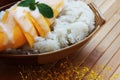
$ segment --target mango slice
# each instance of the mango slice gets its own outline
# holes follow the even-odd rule
[[[16,25],[13,30],[13,39],[14,37],[13,41],[14,39],[14,43],[12,47],[13,48],[17,48],[25,44],[26,43],[26,39],[23,33],[19,27],[19,25]]]
[[[6,48],[4,44],[3,45],[4,42],[4,38],[5,40],[4,36],[5,36],[3,32],[0,32],[0,51],[5,49]]]
[[[32,20],[30,21],[32,21],[35,26],[36,24],[35,28],[36,26],[38,33],[39,31],[39,35],[42,37],[45,37],[46,36],[49,31],[50,33],[50,28],[44,17],[40,14],[38,10],[33,11],[35,12],[30,12],[29,18],[31,15]],[[35,23],[34,24],[34,22],[35,22]],[[41,33],[41,31],[42,31],[42,32]]]
[[[20,26],[21,29],[27,41],[31,47],[32,47],[32,46],[34,42],[34,38],[39,35],[37,33],[37,32],[34,27],[34,26],[25,13],[23,8],[16,8],[16,9],[13,14],[16,21]],[[22,14],[19,14],[20,13]]]
[[[6,49],[6,44],[8,44],[8,38],[4,31],[2,27],[1,28],[2,25],[0,23],[0,51]]]
[[[60,1],[54,0],[43,0],[42,2],[47,4],[52,7],[54,13],[54,17],[50,19],[46,18],[45,18],[47,22],[47,24],[48,22],[50,27],[51,23],[52,25],[55,19],[61,11],[63,9],[64,5],[64,0],[58,0]]]
[[[6,49],[6,46],[2,43],[4,43],[4,35],[5,37],[4,33],[1,33],[0,31],[0,51]]]
[[[2,19],[2,22],[5,23],[8,17],[9,13],[10,12],[6,11]]]
[[[10,48],[17,48],[23,45],[24,43],[25,45],[26,40],[24,36],[24,35],[19,27],[19,26],[15,21],[12,14],[11,13],[7,11],[4,15],[2,20],[4,21],[2,21],[4,26],[1,27],[7,31],[3,31],[4,33],[4,36],[2,33],[0,37],[0,38],[4,37],[5,37],[5,34],[6,34],[9,41],[8,42],[5,46],[3,45],[1,45],[1,50],[7,48],[5,49]],[[1,43],[4,43],[2,41],[1,39]],[[4,40],[5,42],[5,39],[3,38]]]
[[[28,42],[30,47],[32,47],[34,43],[34,38],[27,32],[25,33],[24,33],[26,38]]]
[[[33,24],[38,33],[41,37],[44,37],[45,36],[45,32],[42,28],[41,25],[39,25],[35,19],[27,12],[26,13],[26,14],[29,19]]]

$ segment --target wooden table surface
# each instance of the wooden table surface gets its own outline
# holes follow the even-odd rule
[[[116,79],[114,79],[115,77],[114,75],[116,74],[120,74],[120,0],[83,0],[88,3],[93,2],[98,6],[104,17],[106,21],[106,22],[97,33],[93,36],[91,40],[86,44],[77,52],[69,56],[68,58],[74,66],[83,66],[87,67],[91,70],[93,70],[99,74],[97,75],[105,75],[104,80],[120,80],[120,76],[118,75]],[[18,78],[19,76],[19,71],[18,67],[14,65],[11,65],[3,64],[1,61],[0,66],[0,80],[22,80]],[[96,68],[96,66],[99,67],[99,68]],[[100,68],[101,66],[103,68]],[[106,70],[109,69],[109,71]],[[105,72],[106,74],[106,75],[104,74]],[[89,74],[88,72],[87,74]],[[64,80],[66,80],[65,78]],[[94,78],[93,80],[95,80]]]

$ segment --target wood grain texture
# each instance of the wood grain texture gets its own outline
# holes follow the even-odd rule
[[[69,56],[68,58],[73,64],[81,67],[82,66],[86,66],[91,69],[95,71],[96,72],[98,72],[98,76],[100,75],[104,75],[104,79],[107,80],[120,80],[120,0],[82,0],[88,3],[93,2],[97,5],[105,18],[106,22],[103,26],[101,26],[100,30],[93,36],[91,40],[87,43],[80,49],[76,53]],[[16,66],[3,64],[1,61],[0,66],[0,80],[20,80],[17,77],[18,74],[16,73],[17,71]],[[89,75],[89,72],[85,74],[88,75]],[[107,70],[110,69],[109,71]],[[96,67],[97,65],[97,69]]]

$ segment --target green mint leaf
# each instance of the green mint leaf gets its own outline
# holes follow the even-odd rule
[[[25,7],[29,7],[31,3],[32,4],[35,4],[35,0],[25,0],[21,1],[18,5],[19,6]]]
[[[48,18],[52,18],[54,15],[52,8],[46,4],[37,2],[34,1],[36,0],[25,0],[21,1],[18,5],[19,6],[25,7],[29,7],[30,10],[34,11],[36,9],[36,5],[38,7],[39,11],[44,17]]]
[[[37,6],[39,10],[39,11],[44,17],[48,18],[52,18],[54,15],[53,11],[51,7],[43,3],[38,3]]]
[[[30,10],[34,11],[36,8],[35,4],[30,4],[29,9],[30,7]]]
[[[18,5],[18,6],[27,7],[29,6],[29,2],[25,1],[21,1]]]
[[[34,4],[35,4],[35,0],[24,0],[30,3],[31,5],[31,3]]]

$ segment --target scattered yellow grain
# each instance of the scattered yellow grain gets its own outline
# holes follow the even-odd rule
[[[114,74],[113,77],[115,79],[117,79],[119,76],[119,74]]]
[[[88,80],[104,80],[103,77],[105,77],[98,74],[100,73],[98,73],[93,70],[91,70],[87,67],[74,66],[70,61],[66,60],[62,60],[60,61],[53,65],[54,64],[49,64],[37,66],[33,65],[34,66],[24,66],[24,65],[19,67],[20,71],[20,78],[23,80],[85,80],[83,79]],[[114,78],[117,78],[118,76],[119,75],[114,75]],[[113,68],[108,68],[108,70],[110,70]],[[88,74],[86,76],[86,73],[90,73]]]

